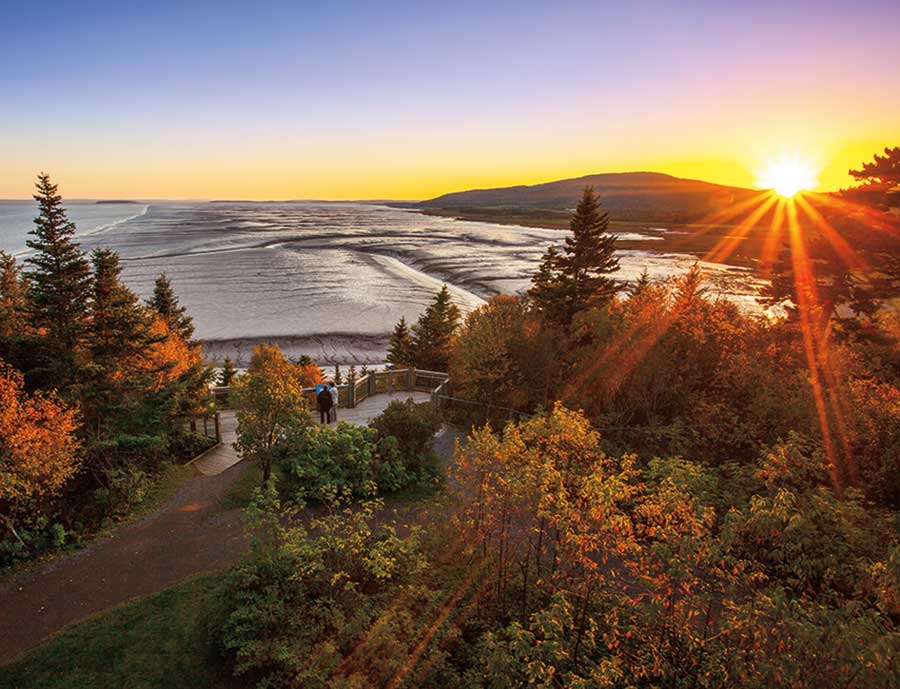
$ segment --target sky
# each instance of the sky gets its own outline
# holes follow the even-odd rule
[[[821,191],[848,186],[847,172],[886,146],[900,145],[900,2],[650,2],[346,2],[115,2],[0,2],[0,198],[26,198],[39,171],[49,172],[67,198],[420,199],[462,189],[542,182],[600,172],[650,170],[726,184],[753,186],[768,163],[783,156],[798,157],[814,166]]]

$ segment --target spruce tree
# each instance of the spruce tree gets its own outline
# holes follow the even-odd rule
[[[335,385],[342,385],[343,381],[340,365],[336,363],[334,367],[334,381]]]
[[[453,337],[460,323],[461,315],[459,308],[453,303],[448,287],[444,284],[413,328],[413,355],[416,366],[431,370],[446,371],[449,363]]]
[[[633,297],[641,294],[647,290],[650,286],[651,282],[646,266],[640,274],[637,281],[634,284],[629,291],[629,295]]]
[[[51,182],[48,175],[41,173],[36,184],[37,192],[34,197],[39,206],[39,214],[35,221],[36,228],[30,233],[34,238],[27,241],[27,246],[34,252],[25,260],[29,267],[25,273],[30,286],[30,316],[32,326],[44,332],[42,345],[45,362],[44,367],[52,377],[49,383],[57,385],[70,382],[77,377],[76,364],[87,324],[87,309],[91,287],[90,267],[87,258],[73,239],[76,229],[74,224],[69,221],[56,185]]]
[[[27,325],[26,311],[27,307],[27,285],[22,278],[21,271],[14,258],[14,257],[0,250],[0,339],[9,340],[24,336]]]
[[[412,336],[406,322],[405,317],[402,317],[395,326],[390,341],[387,356],[387,363],[396,368],[411,366],[415,364],[413,353],[414,346]]]
[[[859,170],[848,170],[849,174],[859,181],[869,186],[887,190],[893,189],[900,186],[900,146],[891,148],[885,146],[883,157],[875,153],[873,162],[863,163]]]
[[[165,320],[171,330],[179,334],[186,342],[190,342],[194,333],[194,327],[192,319],[186,313],[186,307],[180,305],[176,295],[167,276],[163,273],[159,275],[155,282],[153,297],[148,301],[148,305]]]
[[[223,387],[228,387],[235,376],[237,371],[230,357],[226,357],[223,364],[223,367],[220,373],[219,385]]]
[[[569,326],[576,313],[586,308],[606,304],[618,291],[618,283],[609,276],[620,268],[615,253],[615,236],[608,232],[609,220],[608,214],[602,210],[599,200],[591,186],[585,188],[570,224],[570,235],[566,237],[563,254],[557,254],[554,249],[548,251],[535,278],[530,296],[548,319],[565,327]]]
[[[147,312],[133,292],[121,282],[121,268],[118,254],[108,249],[97,249],[92,254],[94,275],[88,335],[89,346],[94,365],[106,373],[121,370],[132,359],[140,356],[152,340],[149,330],[149,320]]]
[[[546,251],[539,266],[537,273],[532,277],[532,286],[528,292],[528,296],[536,307],[551,321],[557,321],[561,319],[565,306],[564,292],[561,280],[561,263],[562,257],[555,245],[550,245]]]
[[[122,464],[145,459],[162,451],[166,444],[164,421],[168,408],[167,396],[155,389],[152,372],[144,365],[150,346],[160,340],[152,335],[150,315],[134,293],[123,284],[118,254],[108,249],[97,249],[91,255],[94,272],[92,294],[89,309],[90,318],[85,338],[90,361],[80,392],[86,439],[86,466],[103,483],[109,480],[111,469]]]

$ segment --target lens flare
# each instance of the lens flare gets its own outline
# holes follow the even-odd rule
[[[755,185],[764,189],[772,189],[779,195],[786,198],[790,198],[802,191],[811,189],[818,185],[817,172],[809,162],[796,157],[784,157],[771,161],[759,174]]]

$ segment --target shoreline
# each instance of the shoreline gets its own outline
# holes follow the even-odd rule
[[[227,355],[237,368],[246,368],[249,364],[255,346],[264,343],[278,346],[287,358],[295,360],[305,355],[324,368],[338,364],[342,366],[357,365],[379,365],[385,362],[391,333],[371,334],[345,332],[301,335],[252,336],[232,338],[200,340],[204,358],[208,365],[221,366]]]

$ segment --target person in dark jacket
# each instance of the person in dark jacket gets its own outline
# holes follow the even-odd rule
[[[324,425],[329,423],[330,419],[330,413],[333,403],[332,396],[328,387],[323,385],[316,398],[319,412],[320,414],[320,423]]]

